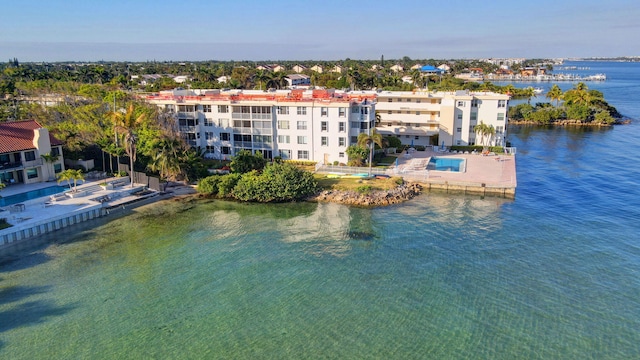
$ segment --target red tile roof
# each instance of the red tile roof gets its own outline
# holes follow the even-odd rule
[[[39,123],[34,120],[29,120],[25,121],[20,121],[0,123],[0,153],[5,153],[14,152],[32,149],[36,149],[33,143],[34,134],[34,130],[42,127]],[[49,134],[51,145],[62,145],[62,142]]]

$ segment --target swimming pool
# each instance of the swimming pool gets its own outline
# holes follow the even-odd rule
[[[450,158],[432,157],[427,165],[427,170],[445,171],[460,172],[464,172],[465,166],[464,168],[465,159],[455,158]]]
[[[69,188],[66,186],[60,186],[56,185],[51,187],[43,188],[22,193],[12,195],[0,198],[0,206],[5,206],[23,202],[45,196],[51,195],[62,192]]]

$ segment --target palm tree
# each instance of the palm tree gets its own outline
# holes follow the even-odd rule
[[[136,131],[147,118],[147,114],[143,112],[137,115],[133,104],[130,105],[125,113],[117,112],[112,113],[114,124],[114,129],[117,134],[123,134],[125,142],[125,150],[130,159],[130,165],[131,187],[134,185],[134,165],[137,153],[136,150],[137,138]]]
[[[522,95],[527,98],[528,102],[529,105],[531,101],[531,98],[535,96],[535,91],[533,87],[530,86],[523,89],[522,90]]]
[[[515,91],[515,87],[511,84],[507,84],[503,89],[503,93],[507,94],[508,95],[513,95]]]
[[[549,90],[545,96],[552,101],[556,101],[556,107],[560,106],[559,105],[559,101],[563,98],[563,93],[562,91],[557,84],[554,84],[550,90]]]
[[[415,86],[421,89],[424,88],[424,78],[422,73],[420,69],[413,69],[411,72],[411,78],[414,85]]]
[[[50,153],[46,154],[41,155],[41,156],[45,162],[49,165],[48,168],[51,169],[51,164],[55,162],[59,159],[59,155],[54,155]],[[52,179],[55,177],[51,176],[51,172],[49,172],[50,179]]]
[[[377,132],[375,128],[370,129],[370,134],[360,133],[357,140],[357,145],[364,147],[369,147],[370,154],[369,155],[369,175],[371,175],[372,169],[372,165],[374,145],[378,144],[377,145],[382,148],[388,143],[386,138],[385,140],[382,135]]]
[[[58,177],[58,184],[66,180],[71,188],[71,183],[73,180],[73,192],[77,192],[77,181],[82,180],[84,180],[84,176],[80,170],[71,169],[67,169],[59,174]]]
[[[480,136],[482,146],[487,146],[487,142],[491,142],[490,141],[495,134],[495,128],[491,125],[484,124],[482,120],[479,124],[474,127],[474,132]]]
[[[167,138],[162,140],[161,144],[153,150],[151,162],[146,166],[152,171],[157,171],[159,174],[161,179],[168,180],[171,176],[175,176],[181,173],[181,155],[184,151],[186,147],[184,145],[178,138]]]

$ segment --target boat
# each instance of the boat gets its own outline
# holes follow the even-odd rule
[[[543,93],[545,91],[542,88],[538,87],[534,88],[533,90],[536,95],[539,95]]]

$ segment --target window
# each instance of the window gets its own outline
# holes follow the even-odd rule
[[[503,113],[498,113],[497,116],[497,120],[500,121],[504,121],[505,119],[505,114]]]
[[[470,125],[469,127],[469,131],[470,133],[474,133],[475,125]]]
[[[394,101],[393,100],[392,98],[388,98],[388,102],[390,103]]]
[[[475,99],[471,101],[471,107],[475,107],[477,108],[479,103],[480,102],[476,99]]]
[[[475,112],[471,112],[470,115],[470,121],[477,121],[477,113]]]
[[[218,113],[228,113],[229,111],[229,106],[227,105],[219,105],[217,106],[218,110]]]
[[[461,145],[461,140],[457,140],[456,145]]]
[[[277,109],[277,114],[284,115],[288,115],[289,113],[289,107],[285,106],[278,106]]]
[[[213,140],[214,138],[214,133],[212,132],[205,132],[205,139],[208,140]]]
[[[309,159],[309,152],[305,150],[298,150],[298,159]]]
[[[322,138],[321,136],[321,146],[328,146],[328,137],[323,136]]]
[[[346,146],[346,138],[344,137],[339,137],[339,146],[343,147]]]
[[[205,151],[206,154],[214,154],[215,152],[215,147],[213,146],[206,146]]]
[[[353,106],[351,110],[351,113],[356,114],[358,114],[360,111],[358,106]]]
[[[290,136],[288,135],[278,135],[278,142],[281,143],[286,144],[290,143]]]
[[[390,110],[389,109],[388,114],[392,114],[392,111]]]
[[[31,168],[33,169],[28,169],[26,170],[27,178],[30,179],[38,178],[38,173],[37,168]]]
[[[297,143],[300,144],[307,144],[307,137],[305,136],[298,136],[297,139]]]
[[[462,120],[463,115],[461,114],[457,114],[457,120]]]
[[[419,140],[419,136],[415,136],[415,140]]]
[[[212,111],[211,106],[212,105],[202,105],[203,108],[203,112],[210,112]]]
[[[281,158],[284,159],[291,159],[291,150],[285,149],[280,149],[279,152]]]
[[[465,106],[465,102],[463,101],[458,101],[457,104],[458,107],[463,107]]]
[[[287,120],[278,120],[277,125],[278,129],[289,129],[290,127],[289,121]]]
[[[56,174],[62,172],[62,164],[58,163],[56,164],[54,164],[54,171]]]
[[[420,115],[420,111],[416,111],[416,115]]]
[[[343,152],[339,152],[339,156],[340,158],[344,158],[345,157],[345,153]]]
[[[58,147],[52,147],[50,153],[51,156],[60,156],[60,148]]]
[[[346,108],[342,107],[340,107],[339,110],[339,117],[346,117]]]
[[[456,130],[457,133],[461,133],[462,128],[460,127],[459,126]]]
[[[322,121],[321,124],[321,131],[325,132],[328,131],[328,122],[326,121]]]
[[[357,144],[357,136],[351,136],[351,143],[355,144],[356,142]]]
[[[496,134],[502,134],[504,130],[504,127],[502,126],[496,126],[495,130],[496,132]]]
[[[360,127],[360,123],[358,122],[351,122],[351,126],[350,124],[351,129],[359,129]]]
[[[204,122],[204,126],[206,126],[210,127],[215,126],[213,119],[205,118]]]
[[[229,119],[219,119],[220,128],[221,127],[229,127]]]
[[[307,130],[307,122],[305,121],[297,121],[297,129],[300,130]]]
[[[321,107],[321,116],[323,117],[327,117],[328,115],[328,108],[326,107]]]
[[[345,122],[339,122],[339,132],[345,132]]]
[[[28,151],[24,153],[26,162],[27,161],[31,161],[35,160],[35,151]]]
[[[297,115],[306,115],[306,112],[307,108],[305,107],[297,107]]]
[[[506,100],[498,100],[498,108],[505,108],[506,106]]]
[[[231,148],[227,146],[222,146],[221,149],[221,153],[225,155],[227,155],[231,154]]]
[[[220,133],[220,140],[223,141],[229,141],[230,139],[230,133],[222,132],[224,133]]]

